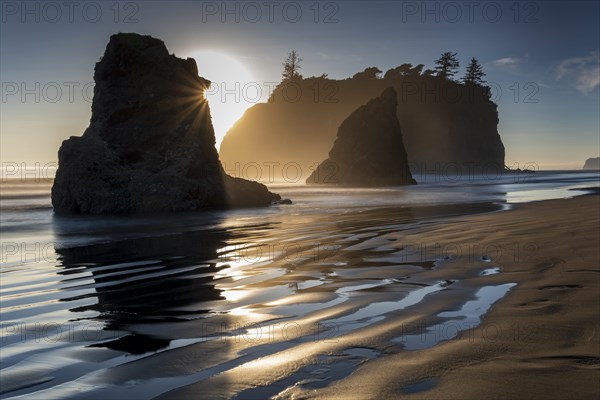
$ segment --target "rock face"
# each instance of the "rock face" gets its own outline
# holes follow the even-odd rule
[[[598,158],[590,158],[586,160],[584,165],[583,168],[585,170],[600,170],[600,157],[596,157]]]
[[[397,115],[413,176],[429,173],[458,173],[468,174],[472,171],[483,171],[487,174],[504,169],[505,150],[498,131],[498,117],[496,104],[491,100],[489,88],[474,85],[470,86],[442,79],[425,73],[393,74],[388,72],[383,78],[367,79],[356,77],[338,80],[321,77],[313,77],[280,84],[274,91],[268,103],[257,104],[246,111],[244,115],[227,133],[221,145],[219,155],[227,172],[244,178],[243,167],[259,165],[262,169],[262,176],[267,178],[272,170],[276,178],[292,180],[299,165],[305,179],[327,155],[335,140],[338,127],[351,112],[379,94],[388,87],[393,87],[398,95]]]
[[[357,186],[388,186],[416,184],[410,172],[399,123],[396,115],[397,101],[397,92],[391,87],[384,90],[380,97],[371,100],[365,105],[360,107],[342,122],[338,130],[337,137],[329,154],[329,158],[320,164],[307,180],[306,184],[335,184]]]
[[[261,184],[231,177],[224,173],[215,148],[215,140],[208,103],[203,94],[211,82],[198,76],[198,70],[194,59],[181,59],[169,54],[163,42],[149,36],[121,33],[112,36],[100,61],[96,64],[94,74],[95,86],[90,125],[81,137],[72,137],[64,141],[59,151],[59,166],[52,190],[52,203],[56,213],[128,213],[182,211],[213,207],[263,206],[281,198]]]

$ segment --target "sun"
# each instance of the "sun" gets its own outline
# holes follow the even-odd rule
[[[263,96],[262,89],[246,66],[233,56],[221,52],[204,50],[194,52],[189,55],[197,61],[199,75],[211,81],[211,87],[204,93],[210,106],[213,125],[216,138],[216,148],[219,149],[222,140],[226,133],[248,108],[262,100]]]

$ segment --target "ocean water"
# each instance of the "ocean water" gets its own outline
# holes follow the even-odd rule
[[[205,398],[266,398],[285,394],[290,388],[319,389],[347,376],[363,364],[390,351],[419,351],[455,338],[461,332],[479,324],[484,314],[514,287],[514,283],[495,284],[489,280],[502,273],[501,261],[482,251],[468,255],[407,242],[410,232],[423,232],[455,216],[502,211],[526,202],[584,195],[600,187],[598,172],[552,172],[523,173],[499,178],[420,176],[418,186],[375,189],[358,189],[277,185],[270,187],[295,203],[267,208],[143,216],[54,216],[50,202],[51,181],[4,180],[0,187],[1,262],[0,281],[1,398],[144,398],[184,396],[186,387],[206,394]],[[419,328],[402,323],[405,319],[419,315],[423,322]]]

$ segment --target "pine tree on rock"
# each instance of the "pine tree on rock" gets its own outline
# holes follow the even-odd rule
[[[473,57],[467,67],[466,73],[462,81],[466,84],[477,85],[482,86],[486,82],[482,78],[486,75],[483,71],[482,67],[477,60]]]
[[[302,76],[299,72],[299,69],[301,69],[301,64],[302,60],[296,51],[292,50],[288,55],[288,56],[282,65],[283,65],[284,69],[282,75],[283,81],[293,80],[298,78],[302,78]]]
[[[437,72],[437,76],[441,78],[450,79],[458,72],[459,62],[457,58],[457,53],[448,52],[444,52],[439,59],[435,61],[436,66],[435,71]]]

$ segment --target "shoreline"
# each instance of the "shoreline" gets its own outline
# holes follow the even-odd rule
[[[106,322],[122,327],[110,340],[70,345],[88,367],[89,345],[115,365],[98,366],[94,373],[66,373],[61,366],[47,372],[49,380],[30,392],[26,387],[10,393],[51,397],[59,392],[65,398],[128,397],[143,393],[149,398],[265,398],[280,394],[279,398],[442,398],[595,398],[600,391],[595,379],[600,377],[598,325],[600,301],[599,260],[600,196],[582,195],[574,198],[514,204],[502,211],[481,209],[473,204],[409,208],[377,207],[349,212],[303,213],[300,220],[293,209],[274,215],[250,216],[236,212],[198,232],[203,220],[192,220],[177,228],[177,233],[141,237],[56,249],[61,262],[46,265],[49,273],[70,273],[70,289],[94,289],[97,306],[111,317]],[[7,382],[17,385],[35,378],[34,359],[19,360],[16,354],[10,361]],[[145,322],[148,299],[163,296],[184,279],[191,283],[176,290],[180,300],[163,301],[151,312],[168,318]],[[64,298],[57,292],[66,324],[87,299]],[[133,277],[153,289],[135,294],[128,282],[132,251],[136,255]],[[145,352],[121,355],[133,337],[149,338]],[[221,327],[218,340],[207,340],[212,325]],[[39,289],[59,289],[60,283],[52,280]],[[7,311],[15,321],[21,321],[16,307]],[[137,323],[126,317],[130,312],[143,317]],[[555,382],[574,382],[573,389]],[[67,223],[65,237],[74,233]],[[43,309],[44,303],[33,303],[32,307]],[[29,343],[15,343],[14,351]],[[162,343],[163,348],[153,349],[152,343]],[[266,336],[255,339],[251,336],[262,332]],[[42,346],[37,349],[52,359]],[[87,223],[78,228],[87,233]]]

